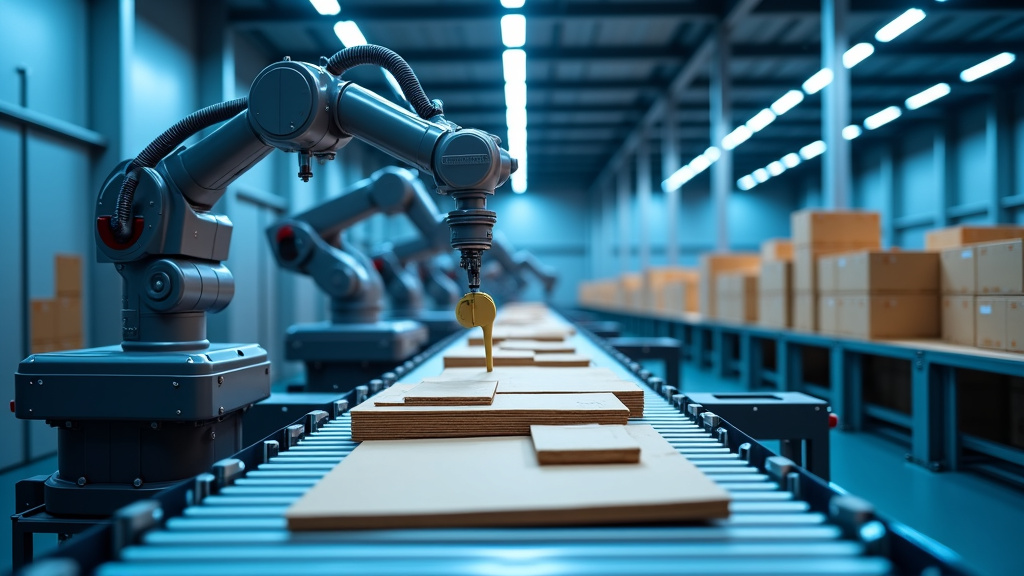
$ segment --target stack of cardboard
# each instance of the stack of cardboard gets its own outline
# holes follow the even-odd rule
[[[793,243],[785,239],[772,239],[763,243],[761,253],[761,271],[758,283],[758,323],[763,326],[777,328],[789,328],[792,324],[791,303]]]
[[[616,303],[618,308],[624,310],[641,310],[645,308],[643,301],[644,296],[643,285],[643,278],[642,274],[630,273],[619,276],[617,298]]]
[[[616,302],[618,295],[618,282],[614,280],[594,280],[596,281],[580,282],[578,293],[578,300],[581,305],[586,306],[612,309],[616,307]]]
[[[698,307],[698,291],[699,275],[696,270],[676,267],[649,269],[645,272],[644,282],[647,292],[647,303],[651,311],[662,312],[677,314],[685,312],[696,312]]]
[[[794,258],[792,277],[792,313],[793,327],[800,330],[814,331],[819,330],[817,298],[817,259],[824,256],[880,247],[880,221],[878,212],[801,210],[793,213],[791,219]]]
[[[1024,238],[1024,227],[1018,226],[957,226],[932,230],[926,233],[925,240],[925,249],[929,251],[943,251],[950,248],[958,248],[974,244],[1021,238]]]
[[[718,275],[716,281],[715,318],[729,322],[742,323],[749,323],[756,322],[758,318],[758,273],[741,271],[739,272],[725,272]]]
[[[717,308],[716,297],[717,279],[719,274],[730,272],[744,272],[756,274],[760,271],[760,259],[757,254],[741,253],[731,254],[705,254],[701,256],[699,267],[699,313],[706,318],[714,318]]]
[[[1018,239],[974,245],[976,257],[976,286],[977,290],[975,324],[977,346],[987,348],[1017,352],[1024,352],[1024,240]]]
[[[924,338],[937,337],[939,333],[938,307],[939,261],[938,255],[932,252],[872,251],[865,251],[821,258],[818,263],[817,282],[820,291],[817,310],[821,332],[863,338]]]
[[[55,258],[55,299],[31,299],[31,353],[41,353],[62,350],[79,349],[83,347],[82,272],[81,256],[58,254]]]

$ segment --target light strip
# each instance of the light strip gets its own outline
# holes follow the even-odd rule
[[[873,54],[875,50],[873,45],[866,42],[862,42],[853,46],[844,53],[842,58],[844,67],[848,69],[852,68]]]
[[[906,108],[910,110],[915,110],[924,106],[936,100],[949,94],[951,89],[948,83],[939,83],[925,90],[906,99],[905,104]]]
[[[776,117],[775,113],[768,109],[763,109],[746,122],[745,126],[753,133],[758,132],[773,122]]]
[[[721,145],[726,150],[731,150],[738,146],[750,138],[753,133],[746,125],[740,125],[722,139]]]
[[[1004,52],[967,69],[961,72],[960,77],[963,82],[972,82],[999,69],[1009,65],[1015,61],[1014,53]]]
[[[799,155],[795,153],[789,153],[781,158],[782,164],[787,168],[793,168],[801,163],[801,159]]]
[[[751,175],[757,183],[765,183],[770,177],[770,175],[765,168],[760,168],[755,170]]]
[[[737,185],[739,189],[745,191],[749,190],[753,188],[758,184],[756,180],[750,175],[746,175],[741,178],[737,181]]]
[[[525,0],[500,0],[502,7],[510,9],[515,9],[523,7]]]
[[[854,124],[853,125],[849,125],[842,129],[841,133],[843,138],[847,140],[851,140],[855,139],[860,136],[863,132],[862,128],[858,125]]]
[[[334,32],[345,47],[348,47],[367,44],[367,40],[360,30],[357,24],[353,21],[339,21],[334,26]]]
[[[521,14],[507,14],[501,18],[500,23],[502,42],[508,48],[517,48],[521,47],[525,44],[526,34],[526,18]]]
[[[318,13],[325,16],[333,16],[338,14],[341,10],[340,3],[336,0],[309,0]]]
[[[779,161],[773,161],[766,166],[767,170],[771,176],[778,176],[783,173],[786,169],[784,165]]]
[[[799,152],[800,157],[806,161],[818,156],[825,152],[827,148],[826,144],[822,140],[818,140],[801,148]]]
[[[924,19],[926,15],[923,10],[915,8],[911,8],[881,28],[875,35],[875,39],[881,42],[889,42],[899,36]]]
[[[526,82],[526,54],[524,50],[520,49],[509,49],[504,51],[502,55],[503,71],[505,82]]]
[[[771,111],[780,116],[787,112],[799,104],[804,100],[804,93],[798,90],[791,90],[774,102],[770,107]]]
[[[866,118],[863,124],[869,130],[874,130],[898,118],[902,115],[902,110],[896,106],[890,106]]]
[[[802,88],[808,95],[815,94],[833,82],[834,74],[830,68],[825,68],[818,71],[802,84]]]

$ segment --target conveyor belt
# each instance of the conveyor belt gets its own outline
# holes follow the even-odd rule
[[[345,532],[288,532],[283,514],[286,508],[354,449],[346,413],[201,503],[185,509],[182,516],[168,519],[164,527],[146,532],[139,544],[122,548],[119,560],[102,565],[97,573],[103,576],[140,576],[217,574],[222,576],[302,573],[417,574],[673,574],[732,575],[763,574],[890,574],[893,568],[888,558],[866,555],[864,544],[843,538],[842,530],[758,469],[751,466],[654,392],[647,392],[646,417],[634,422],[652,424],[672,445],[732,494],[731,517],[702,524],[559,528],[397,530]],[[354,485],[344,498],[359,498],[359,487]]]

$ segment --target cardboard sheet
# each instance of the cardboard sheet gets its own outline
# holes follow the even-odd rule
[[[574,345],[565,341],[557,342],[550,341],[524,340],[512,339],[502,341],[499,345],[499,349],[512,350],[525,350],[537,353],[575,353],[576,349]]]
[[[569,353],[537,353],[534,357],[534,365],[540,367],[588,367],[591,363],[591,358],[579,354]]]
[[[729,496],[648,425],[627,426],[627,431],[641,445],[641,461],[637,464],[542,466],[538,463],[530,437],[475,438],[369,442],[360,445],[285,513],[290,530],[334,530],[606,524],[657,521],[688,521],[727,517]],[[349,497],[353,486],[359,486],[359,498]]]
[[[484,346],[468,346],[463,348],[459,348],[445,352],[443,359],[445,368],[454,367],[485,367],[486,356]],[[493,360],[494,366],[518,366],[532,365],[534,361],[534,356],[533,352],[522,350],[504,350],[499,348],[493,351]]]
[[[625,426],[605,425],[555,426],[531,425],[531,437],[538,460],[541,465],[624,463],[638,463],[640,459],[640,443],[628,433]]]
[[[466,405],[491,405],[498,381],[493,380],[449,381],[425,381],[415,385],[402,395],[374,399],[375,406],[398,405],[429,405],[438,406],[447,405],[451,406]]]

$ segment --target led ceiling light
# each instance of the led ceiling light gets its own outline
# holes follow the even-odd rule
[[[755,170],[751,175],[757,183],[764,183],[771,177],[765,168],[760,168]]]
[[[847,140],[852,140],[860,136],[863,132],[862,128],[858,125],[849,125],[842,129],[841,133],[843,138]]]
[[[801,148],[799,151],[799,156],[805,160],[809,160],[818,156],[825,152],[827,148],[825,142],[818,140]]]
[[[874,130],[898,118],[902,115],[902,110],[896,106],[890,106],[866,118],[863,126],[869,130]]]
[[[340,3],[336,0],[309,0],[318,13],[322,15],[329,16],[337,15],[341,10]]]
[[[507,82],[505,85],[505,95],[506,105],[509,109],[514,108],[521,108],[525,109],[527,100],[526,82]]]
[[[925,90],[906,99],[905,104],[906,108],[910,110],[915,110],[924,106],[936,100],[949,94],[951,90],[950,86],[946,83],[939,83]]]
[[[723,148],[726,150],[732,150],[750,138],[753,133],[746,125],[741,125],[724,137],[721,143]]]
[[[745,191],[749,190],[753,188],[758,184],[756,180],[750,175],[746,175],[741,178],[737,181],[737,185],[739,189]]]
[[[675,172],[662,182],[662,188],[666,193],[677,189],[690,180],[695,175],[692,168],[687,164]]]
[[[509,49],[504,51],[502,55],[503,71],[505,82],[526,82],[526,54],[524,50],[520,49]]]
[[[830,84],[833,80],[834,74],[832,70],[828,68],[824,68],[813,75],[802,84],[802,88],[808,95],[815,94]]]
[[[348,47],[367,44],[367,40],[360,30],[357,24],[353,21],[339,21],[334,26],[334,32],[345,47]]]
[[[866,42],[862,42],[853,46],[843,54],[843,66],[849,70],[873,54],[875,49],[873,45]]]
[[[714,163],[721,157],[721,153],[720,149],[714,146],[710,146],[712,147],[707,148],[703,154],[703,157],[707,159],[710,163]]]
[[[775,113],[768,109],[763,109],[746,122],[745,126],[748,128],[754,133],[758,132],[773,122],[776,117]]]
[[[524,6],[525,0],[500,0],[501,5],[505,8],[512,9],[520,8]]]
[[[926,15],[924,11],[916,8],[911,8],[880,29],[879,29],[874,38],[880,42],[889,42],[899,36],[924,19]]]
[[[961,72],[960,77],[963,82],[972,82],[999,69],[1009,65],[1015,61],[1014,53],[1004,52],[967,69]]]
[[[778,176],[784,172],[786,168],[780,161],[774,161],[765,166],[770,175],[774,176]]]
[[[501,34],[503,43],[507,48],[517,48],[521,47],[525,44],[526,30],[526,18],[521,14],[509,14],[502,17],[500,21]]]
[[[798,90],[791,90],[785,94],[774,102],[770,107],[771,111],[780,116],[787,112],[799,104],[804,100],[804,93]]]
[[[782,164],[787,168],[793,168],[801,163],[801,159],[799,155],[795,153],[789,153],[781,158]]]

